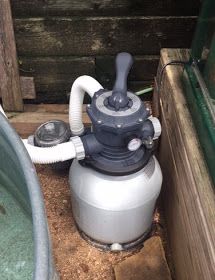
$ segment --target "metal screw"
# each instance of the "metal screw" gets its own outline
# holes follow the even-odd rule
[[[87,104],[87,107],[90,108],[92,106],[89,104]]]
[[[141,118],[139,118],[139,122],[142,122],[144,120]]]
[[[103,122],[101,120],[97,120],[97,123],[100,124]]]
[[[150,111],[150,108],[148,107],[145,108],[147,109],[145,110]]]
[[[123,126],[121,124],[117,124],[117,128],[121,128]]]

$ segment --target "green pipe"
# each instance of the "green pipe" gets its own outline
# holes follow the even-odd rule
[[[149,92],[153,91],[153,87],[148,87],[150,88],[146,88],[142,90],[136,92],[135,94],[139,96],[140,95],[142,95]]]

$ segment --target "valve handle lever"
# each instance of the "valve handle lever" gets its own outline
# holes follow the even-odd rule
[[[117,54],[115,63],[116,65],[116,79],[112,93],[112,94],[109,98],[109,105],[115,108],[115,110],[118,110],[127,106],[129,101],[129,99],[127,95],[127,78],[130,70],[133,63],[133,59],[131,55],[128,53],[124,52]]]

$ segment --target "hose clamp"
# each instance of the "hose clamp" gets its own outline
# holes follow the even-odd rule
[[[73,142],[75,148],[76,154],[76,156],[77,160],[81,160],[85,158],[85,152],[82,140],[81,139],[79,136],[73,136],[75,137],[71,137],[70,140],[71,141]]]

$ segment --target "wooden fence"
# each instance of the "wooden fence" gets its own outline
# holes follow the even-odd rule
[[[190,1],[184,0],[177,1],[173,0],[94,0],[30,0],[11,0],[15,31],[21,74],[35,77],[37,96],[36,102],[65,103],[74,79],[80,75],[87,74],[94,76],[106,87],[111,87],[114,77],[114,55],[120,51],[128,51],[135,55],[136,62],[129,78],[129,86],[136,91],[151,84],[156,73],[161,47],[189,47],[191,42],[200,5],[200,0],[194,0]]]

